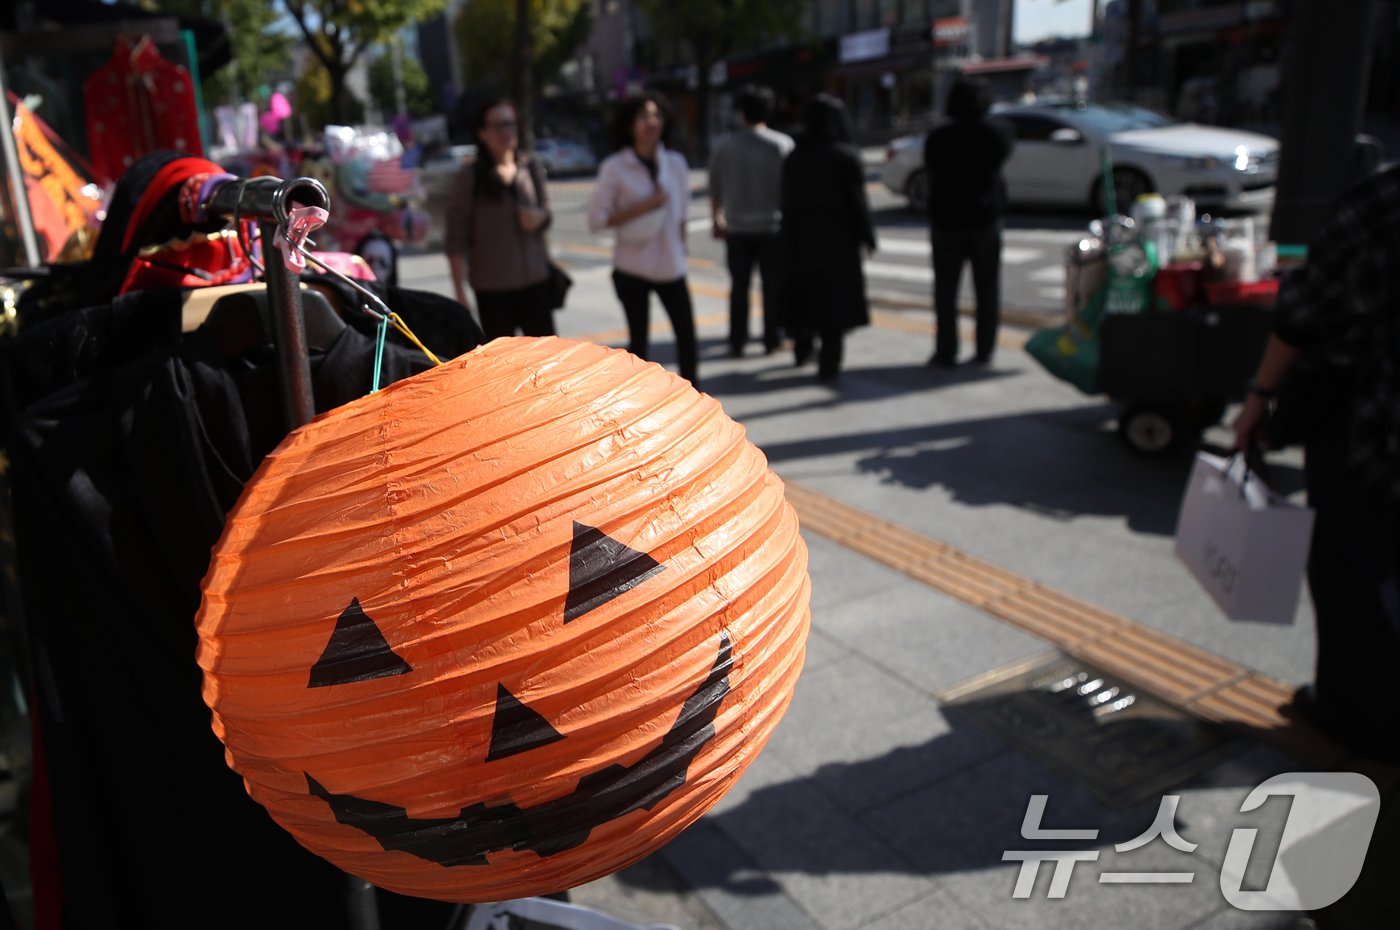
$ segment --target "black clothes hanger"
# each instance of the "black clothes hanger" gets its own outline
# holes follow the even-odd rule
[[[233,357],[272,344],[274,331],[268,289],[263,286],[254,286],[218,296],[197,328],[209,333],[225,357]],[[301,301],[308,349],[325,350],[334,344],[346,327],[346,323],[321,293],[311,288],[302,288]],[[198,317],[190,314],[191,306],[186,304],[185,328]]]

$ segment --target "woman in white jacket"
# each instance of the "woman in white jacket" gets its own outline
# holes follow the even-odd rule
[[[615,232],[613,282],[627,319],[630,336],[629,352],[647,359],[650,293],[655,291],[670,319],[676,339],[681,376],[698,386],[697,369],[698,353],[692,305],[686,278],[686,225],[689,201],[688,166],[684,155],[667,149],[663,141],[667,128],[665,103],[658,95],[647,94],[627,100],[619,109],[614,134],[615,152],[602,162],[589,206],[588,225],[595,233],[609,228]]]

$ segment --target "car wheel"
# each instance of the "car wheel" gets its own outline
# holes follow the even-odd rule
[[[1154,185],[1150,178],[1138,169],[1123,167],[1113,169],[1113,178],[1117,211],[1124,215],[1130,214],[1133,204],[1140,195],[1154,190]],[[1092,193],[1092,208],[1101,213],[1108,213],[1108,207],[1104,193],[1102,177],[1095,181]]]
[[[925,170],[920,169],[914,172],[908,179],[905,186],[905,193],[909,201],[910,209],[920,213],[925,213],[928,209],[928,178]]]

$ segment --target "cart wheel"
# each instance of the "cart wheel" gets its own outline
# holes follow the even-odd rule
[[[1162,456],[1171,452],[1180,441],[1184,429],[1179,417],[1159,409],[1133,405],[1124,409],[1118,420],[1118,436],[1133,452],[1150,456]]]

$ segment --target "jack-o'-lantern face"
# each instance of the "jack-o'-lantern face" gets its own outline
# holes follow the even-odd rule
[[[351,872],[392,890],[457,901],[503,900],[572,887],[623,867],[659,847],[712,806],[759,750],[785,707],[800,666],[807,619],[805,552],[776,477],[715,402],[658,368],[621,352],[557,340],[497,340],[463,358],[321,417],[287,438],[249,485],[216,549],[198,621],[205,694],[232,767],[244,777],[250,794],[306,846]]]

